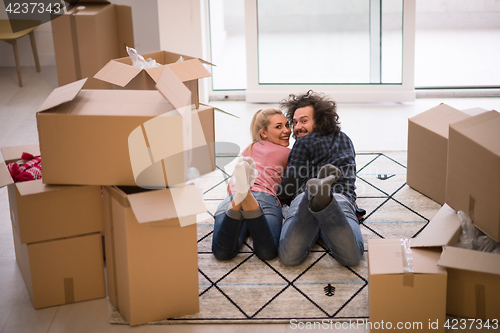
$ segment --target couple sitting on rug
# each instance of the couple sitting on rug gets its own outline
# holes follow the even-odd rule
[[[278,255],[283,264],[290,266],[298,265],[305,261],[317,239],[321,236],[337,261],[345,266],[353,266],[358,264],[363,254],[364,246],[357,216],[355,185],[356,170],[354,146],[346,134],[340,131],[335,102],[324,95],[310,91],[298,96],[292,95],[280,104],[286,111],[286,118],[280,110],[271,108],[257,111],[252,120],[251,127],[253,143],[243,151],[237,162],[228,190],[230,194],[219,206],[216,212],[212,248],[215,258],[226,261],[237,255],[248,233],[252,236],[255,255],[264,260],[270,260]],[[293,148],[289,150],[290,122],[293,127],[293,134],[296,139]],[[281,204],[290,205],[288,210],[283,218]]]

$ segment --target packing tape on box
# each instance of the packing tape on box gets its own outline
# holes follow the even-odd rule
[[[485,286],[480,284],[476,284],[475,287],[475,303],[476,317],[474,318],[486,320],[486,315]]]
[[[78,13],[80,9],[80,7],[76,7],[72,12],[70,16],[70,26],[72,39],[70,42],[72,43],[73,49],[74,60],[75,66],[75,70],[76,80],[78,80],[82,79],[81,69],[80,54],[78,39],[77,27],[76,20],[76,16]]]
[[[413,257],[411,248],[410,243],[410,239],[406,238],[401,238],[401,245],[403,265],[403,285],[406,286],[413,287],[414,279],[414,274]]]
[[[64,290],[65,300],[65,304],[73,303],[75,302],[74,291],[74,283],[73,278],[64,278]]]

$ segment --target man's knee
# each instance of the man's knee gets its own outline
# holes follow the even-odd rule
[[[290,253],[293,251],[289,251],[285,250],[281,247],[278,249],[278,253],[280,261],[286,266],[296,266],[300,264],[304,261],[307,256],[300,255],[297,253]]]
[[[364,251],[365,250],[361,248],[359,251],[354,251],[348,256],[343,257],[345,258],[336,258],[339,263],[345,266],[357,266],[360,262],[363,256]]]

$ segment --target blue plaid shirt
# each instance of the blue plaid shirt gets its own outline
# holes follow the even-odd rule
[[[356,172],[355,151],[351,139],[342,131],[323,136],[320,132],[314,132],[298,139],[294,144],[288,158],[288,164],[279,189],[278,190],[278,196],[282,204],[290,204],[294,197],[305,190],[305,183],[311,178],[316,178],[321,167],[327,164],[331,164],[342,170],[342,175],[332,187],[332,191],[343,194],[354,204],[356,199],[355,186]]]

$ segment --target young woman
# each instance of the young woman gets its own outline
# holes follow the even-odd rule
[[[285,170],[290,149],[288,148],[291,131],[286,118],[279,109],[269,108],[257,111],[251,122],[252,144],[243,151],[236,164],[228,191],[230,195],[220,204],[215,214],[215,219],[212,248],[215,257],[220,260],[227,260],[236,256],[248,234],[252,237],[254,251],[257,256],[265,261],[276,258],[282,224],[282,214],[281,205],[276,195],[276,191],[281,181],[282,175]]]

